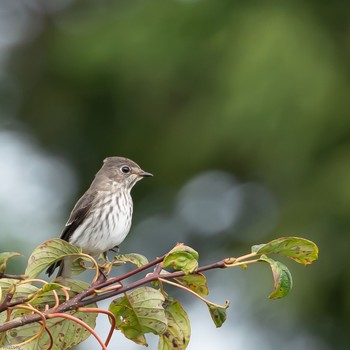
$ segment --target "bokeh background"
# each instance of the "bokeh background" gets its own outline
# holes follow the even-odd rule
[[[231,301],[227,322],[216,330],[204,304],[182,293],[175,294],[184,303],[192,323],[192,338],[189,349],[305,349],[312,350],[345,349],[349,347],[350,307],[348,252],[350,245],[350,5],[344,1],[277,1],[187,0],[76,0],[1,0],[0,5],[0,209],[1,251],[20,251],[25,255],[10,266],[13,272],[21,272],[31,251],[42,241],[59,235],[73,205],[89,184],[106,156],[119,155],[130,157],[156,176],[139,183],[133,191],[135,206],[134,224],[131,233],[120,249],[124,252],[139,252],[151,259],[171,249],[180,240],[199,251],[203,263],[248,253],[251,245],[287,235],[298,235],[315,241],[320,247],[320,260],[307,268],[288,261],[294,280],[294,288],[286,299],[271,302],[266,298],[272,287],[272,276],[266,265],[252,266],[246,271],[218,271],[208,274],[211,300],[223,304],[227,298]],[[141,349],[117,334],[112,348]],[[97,348],[96,341],[90,339],[78,349]],[[104,335],[108,330],[102,316],[97,329]],[[150,349],[156,348],[156,337],[149,336]]]

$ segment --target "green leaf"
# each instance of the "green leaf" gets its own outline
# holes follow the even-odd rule
[[[65,285],[63,286],[69,288],[69,292],[73,294],[77,294],[86,289],[90,286],[90,284],[84,281],[76,280],[78,279],[64,278],[60,276],[56,278],[55,281],[59,285]]]
[[[39,298],[41,296],[49,296],[51,291],[56,290],[62,290],[60,289],[65,288],[64,286],[56,283],[50,283],[46,284],[41,288],[36,291],[32,296],[30,300],[31,305],[33,303],[35,299]],[[54,296],[51,292],[52,296],[47,299],[46,300],[46,304],[50,301],[51,303],[54,299]],[[42,297],[41,302],[45,302],[45,298],[43,298]]]
[[[91,335],[85,328],[73,321],[68,320],[64,318],[56,318],[47,320],[47,326],[52,335],[54,342],[52,349],[55,350],[62,350],[69,349],[77,345],[86,339]],[[8,331],[6,336],[5,345],[12,346],[33,336],[39,332],[41,326],[36,323],[33,323]],[[31,349],[35,350],[40,349],[47,349],[50,342],[46,331],[39,338],[25,345],[26,350]],[[86,323],[92,328],[95,328],[97,313],[93,313],[70,311],[65,313],[75,316]]]
[[[131,254],[119,255],[114,258],[116,263],[121,262],[129,262],[139,267],[146,265],[148,263],[148,259],[144,256],[140,254],[134,253],[129,253]]]
[[[83,281],[59,277],[54,280],[60,283],[54,283],[58,286],[64,286],[68,291],[69,297],[72,298],[78,293],[88,288],[89,284]],[[46,303],[50,307],[54,306],[56,302],[52,290],[44,292],[38,291],[38,295],[36,295],[34,299],[30,301],[31,305],[35,307],[40,310],[44,310]],[[59,297],[60,303],[64,302],[66,300],[66,296],[61,287],[60,289],[56,289],[56,293]],[[86,307],[96,307],[96,304],[92,304]],[[52,282],[50,285],[54,285]]]
[[[253,245],[251,248],[252,253],[256,253],[259,254],[260,249],[266,246],[268,244],[266,244],[262,243],[264,244]]]
[[[26,283],[20,285],[16,285],[21,282],[23,283],[23,281],[12,279],[3,278],[1,279],[0,280],[0,286],[2,290],[2,297],[6,297],[5,296],[10,289],[14,287],[15,289],[14,294],[12,298],[12,301],[16,301],[20,299],[29,297],[33,294],[39,290],[40,289],[30,284]]]
[[[7,261],[9,259],[16,256],[18,256],[22,255],[16,252],[2,252],[4,253],[0,253],[0,271],[1,273],[5,272]]]
[[[16,256],[20,256],[22,254],[15,252],[3,252],[1,253],[0,254],[0,264],[5,263],[6,263],[7,260],[11,258]]]
[[[201,296],[207,296],[209,292],[206,279],[204,275],[200,273],[193,273],[195,274],[191,274],[175,278],[176,281],[187,287]]]
[[[88,269],[95,269],[95,266],[89,258],[85,256],[80,256],[74,259],[73,257],[73,260],[71,264],[71,271],[72,275],[76,275],[80,274]],[[85,264],[86,261],[89,264]]]
[[[12,279],[11,279],[4,278],[0,279],[0,288],[2,291],[2,295],[0,301],[1,302],[8,292],[14,293],[13,294],[12,301],[17,301],[21,299],[25,299],[30,298],[30,296],[34,294],[38,289],[37,287],[33,286],[30,284],[24,284],[18,285],[18,283],[22,282],[23,284],[23,281]],[[5,322],[6,318],[6,312],[2,312],[1,314],[0,312],[0,323],[1,323]],[[14,311],[12,314],[14,315]]]
[[[150,287],[141,287],[112,301],[108,309],[115,315],[117,322],[116,328],[121,330],[126,337],[138,344],[147,345],[144,335],[146,333],[162,334],[167,329],[167,322],[164,309],[162,305],[164,301],[164,297],[160,291]]]
[[[4,278],[3,278],[1,279],[0,280],[0,287],[2,291],[2,297],[6,296],[5,295],[8,291],[11,288],[19,282],[20,282],[20,280]],[[1,297],[0,302],[2,299]]]
[[[187,274],[194,272],[198,266],[198,261],[199,255],[195,250],[190,247],[186,246],[179,242],[166,256],[163,261],[163,265],[166,269],[166,267],[171,267],[175,270],[180,270]]]
[[[208,304],[207,305],[209,309],[210,314],[214,323],[217,328],[221,327],[222,325],[226,320],[227,316],[226,311],[229,306],[229,301],[226,301],[226,302],[225,306],[223,306]]]
[[[252,252],[259,254],[272,254],[270,253],[280,254],[284,255],[294,260],[299,263],[306,265],[310,264],[318,258],[318,249],[317,245],[313,242],[309,240],[303,238],[297,237],[282,237],[269,242],[270,243],[264,244],[256,245],[252,247]]]
[[[37,247],[35,249],[29,258],[27,267],[25,273],[29,278],[34,278],[36,277],[53,263],[64,258],[66,256],[77,256],[82,252],[81,248],[76,247],[61,239],[52,239],[44,242]]]
[[[53,291],[51,290],[56,290],[64,288],[65,287],[57,283],[47,283],[49,284],[45,284],[41,289],[41,292],[45,293],[46,292]]]
[[[158,350],[170,350],[174,349],[181,350],[185,350],[187,347],[190,339],[191,329],[189,320],[187,314],[179,302],[172,298],[168,298],[163,305],[165,309],[165,313],[168,323],[166,331],[162,335],[161,333],[158,346]]]
[[[51,292],[53,290],[59,290],[63,288],[63,286],[56,283],[49,283],[45,285],[41,288],[37,288],[37,287],[30,284],[22,284],[18,285],[15,283],[24,282],[16,280],[17,282],[11,284],[10,280],[5,281],[1,280],[0,287],[7,293],[13,286],[15,292],[13,298],[12,296],[12,301],[16,301],[24,298],[28,299],[28,303],[29,303],[40,311],[44,310],[46,304],[53,306],[56,300]],[[13,317],[18,316],[23,313],[23,309],[22,311],[13,311]],[[65,300],[62,292],[61,297],[62,295],[61,301]]]
[[[288,294],[292,287],[292,277],[289,270],[285,265],[280,262],[267,257],[263,254],[258,261],[266,262],[269,264],[272,270],[274,281],[274,287],[273,291],[269,296],[270,299],[276,299],[285,297]]]
[[[89,337],[90,333],[83,327],[72,321],[62,318],[47,319],[47,326],[53,337],[54,343],[53,350],[63,350],[68,349],[80,343]],[[18,343],[27,339],[38,333],[40,329],[40,325],[36,324],[29,324],[7,332],[4,345],[10,345],[14,346]],[[56,289],[61,301],[65,300],[63,292],[59,289],[57,289],[60,285],[56,283],[50,283],[47,288],[48,290],[33,301],[31,305],[42,311],[47,301],[54,302],[52,290]],[[56,280],[61,280],[70,288],[69,291],[70,298],[72,298],[78,293],[89,287],[88,283],[76,280],[59,278]],[[95,328],[97,313],[77,312],[73,310],[67,313],[80,319],[86,323],[92,328]],[[49,338],[46,331],[39,338],[25,345],[25,349],[47,349],[49,344]],[[27,313],[27,310],[17,310],[10,315],[13,318],[20,316],[20,313]],[[96,307],[98,306],[94,303],[85,307]],[[39,302],[41,299],[41,305]]]

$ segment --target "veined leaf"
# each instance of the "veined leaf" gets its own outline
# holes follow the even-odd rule
[[[53,289],[50,288],[55,286],[54,285],[66,288],[70,298],[72,298],[77,294],[89,287],[89,285],[87,282],[66,278],[59,277],[55,279],[55,283],[50,283],[48,289],[52,289],[44,292],[40,290],[33,300],[30,301],[30,304],[36,308],[41,311],[45,309],[45,305],[49,305],[49,307],[53,307],[56,301],[54,296]],[[66,295],[63,291],[61,287],[55,290],[57,295],[61,304],[63,302],[66,300]],[[86,307],[96,307],[96,304],[91,304]]]
[[[25,273],[29,278],[34,278],[38,276],[41,272],[47,268],[53,263],[64,258],[66,256],[72,256],[76,255],[78,257],[82,250],[79,248],[61,239],[52,239],[44,242],[37,247],[35,249],[29,258],[27,267]]]
[[[140,254],[134,253],[129,253],[131,254],[120,255],[115,257],[115,259],[116,263],[121,262],[129,262],[139,267],[146,265],[148,263],[148,259],[144,256]]]
[[[198,294],[202,296],[206,296],[209,292],[206,279],[204,275],[200,273],[193,273],[195,274],[191,274],[175,278],[176,281],[187,287]]]
[[[52,350],[62,350],[69,349],[77,345],[89,337],[90,333],[85,328],[73,321],[62,318],[55,318],[47,320],[47,327],[51,333],[54,340]],[[40,325],[36,323],[33,323],[8,331],[4,345],[10,345],[14,347],[17,344],[37,334],[40,329]],[[78,312],[74,311],[69,311],[65,313],[75,316],[86,323],[92,328],[95,328],[97,313]],[[47,349],[49,344],[50,344],[47,332],[44,332],[40,337],[31,342],[26,345],[25,349]]]
[[[164,309],[162,305],[164,301],[164,297],[160,291],[150,287],[143,287],[136,289],[122,297],[113,300],[108,309],[115,315],[117,322],[116,328],[121,330],[126,337],[138,344],[147,345],[147,344],[144,334],[147,333],[161,334],[167,329],[167,322]]]
[[[171,350],[175,349],[180,350],[185,350],[187,347],[190,339],[191,329],[189,320],[187,314],[179,302],[172,298],[168,298],[163,305],[165,309],[165,313],[168,323],[166,331],[162,335],[161,333],[158,346],[158,350]]]
[[[66,287],[64,287],[64,286],[57,283],[47,283],[49,284],[45,284],[41,289],[42,294],[43,293],[48,292],[54,290],[58,290]]]
[[[12,298],[12,301],[16,301],[19,299],[26,298],[37,292],[40,289],[30,284],[26,284],[16,285],[21,282],[23,281],[12,279],[3,278],[1,279],[0,280],[0,286],[2,290],[2,297],[6,297],[5,296],[10,289],[14,287],[15,289],[14,294]]]
[[[53,350],[65,350],[77,345],[89,337],[90,333],[83,327],[73,321],[68,320],[64,318],[47,319],[47,326],[53,337],[54,341]],[[33,323],[8,331],[3,345],[14,346],[20,342],[24,341],[37,334],[40,329],[40,324]],[[42,309],[47,302],[53,301],[52,290],[62,286],[56,283],[51,283],[46,286],[46,291],[34,300],[31,304],[38,309]],[[69,294],[71,298],[80,292],[88,288],[89,284],[85,282],[69,279],[64,279],[65,285],[69,287]],[[25,345],[25,350],[47,349],[50,342],[46,331],[39,338]],[[95,328],[97,313],[78,312],[73,310],[66,313],[76,317],[88,324],[91,328]],[[12,318],[18,317],[21,313],[27,313],[27,310],[17,310],[11,314]],[[61,289],[56,289],[61,298],[64,295]],[[95,303],[85,307],[98,307]],[[39,300],[42,303],[39,306]]]
[[[89,258],[85,256],[79,256],[75,258],[73,255],[72,260],[71,269],[72,275],[76,275],[80,274],[88,269],[95,269],[95,266]],[[87,264],[84,263],[87,262]]]
[[[284,255],[294,260],[299,263],[306,265],[310,264],[318,258],[318,249],[317,245],[313,242],[309,240],[303,238],[297,237],[283,237],[270,241],[269,243],[265,244],[256,245],[252,247],[252,252],[259,254],[272,254],[270,253],[280,254]]]
[[[217,328],[221,327],[224,322],[225,322],[227,317],[226,310],[229,306],[229,301],[226,301],[226,303],[224,307],[220,306],[216,306],[211,304],[207,304],[211,316],[213,321]]]
[[[54,301],[54,297],[53,293],[48,293],[53,291],[53,290],[57,291],[62,289],[66,287],[57,283],[49,283],[47,284],[46,284],[41,288],[36,291],[33,295],[30,300],[30,303],[33,304],[34,300],[40,298],[38,297],[42,297],[40,302],[44,302],[46,299],[46,304],[50,304],[48,303]]]
[[[292,277],[289,270],[285,265],[280,262],[267,257],[263,254],[258,261],[266,262],[269,264],[272,270],[274,281],[274,287],[273,291],[269,296],[270,299],[276,299],[285,297],[288,294],[292,287]]]
[[[163,264],[164,268],[171,267],[175,270],[180,270],[188,274],[193,272],[197,269],[198,265],[198,260],[199,256],[197,252],[192,248],[182,244],[183,243],[178,243],[167,255],[163,260]]]

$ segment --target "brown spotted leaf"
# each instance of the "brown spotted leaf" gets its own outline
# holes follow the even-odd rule
[[[257,254],[271,254],[271,253],[284,255],[290,258],[299,263],[306,265],[310,264],[318,258],[318,249],[317,245],[313,242],[309,240],[303,238],[297,237],[283,237],[273,240],[266,244],[256,245],[252,247],[252,252],[255,252]]]
[[[35,278],[43,271],[47,268],[53,263],[64,258],[66,256],[77,256],[81,253],[81,249],[61,239],[52,239],[46,241],[42,243],[34,250],[29,258],[27,267],[25,273],[29,278]]]
[[[164,309],[162,305],[164,301],[164,297],[160,291],[150,287],[141,287],[112,301],[108,309],[115,315],[117,322],[116,328],[121,330],[122,333],[129,339],[138,344],[147,345],[147,344],[144,334],[148,333],[161,334],[167,329],[167,322]]]
[[[191,331],[190,324],[187,314],[179,302],[172,298],[168,298],[163,305],[165,309],[165,313],[168,323],[167,329],[164,333],[160,335],[158,346],[158,350],[184,350],[187,348],[190,338]]]
[[[62,350],[69,349],[77,345],[89,337],[90,333],[83,327],[75,322],[62,318],[55,318],[47,321],[47,326],[53,337],[54,341],[53,350]],[[12,346],[29,338],[37,334],[40,329],[40,325],[33,323],[8,331],[4,345]],[[91,313],[70,311],[66,313],[76,317],[88,324],[91,328],[95,328],[97,313]],[[48,349],[49,343],[49,338],[46,332],[44,332],[41,337],[27,344],[26,345],[25,349]]]
[[[204,275],[200,273],[193,273],[195,274],[190,274],[183,276],[175,278],[176,281],[187,287],[198,294],[202,296],[206,296],[209,292],[206,279]]]
[[[55,318],[47,320],[47,326],[52,335],[54,342],[52,349],[55,350],[65,350],[77,345],[89,337],[90,333],[85,328],[73,321],[68,320],[64,318]],[[37,334],[40,329],[40,324],[33,323],[8,331],[3,345],[8,348],[28,339]],[[47,332],[43,332],[42,336],[25,345],[25,350],[48,349],[50,342]],[[95,328],[97,313],[78,312],[73,310],[68,312],[67,313],[76,317],[88,324],[91,328]],[[64,279],[65,284],[69,285],[70,291],[69,289],[70,298],[90,286],[86,282],[80,281],[75,281],[68,279]],[[50,284],[43,293],[47,295],[52,294],[52,290],[61,287],[57,284]],[[21,312],[27,314],[26,310],[17,310],[10,315],[14,318],[20,316]],[[39,296],[32,305],[40,309],[44,308],[37,304],[39,300],[43,300],[44,295]],[[91,307],[97,307],[96,303],[88,306]],[[61,289],[57,289],[57,293],[62,293]]]
[[[193,272],[197,269],[198,265],[198,260],[199,256],[197,252],[192,248],[181,243],[178,243],[166,256],[163,261],[163,268],[170,267],[176,270],[180,270],[188,274]]]
[[[272,270],[274,282],[274,287],[272,292],[269,296],[270,299],[277,299],[285,297],[288,294],[292,287],[292,277],[289,270],[285,265],[280,262],[267,257],[264,255],[262,255],[259,260],[260,261],[265,262],[269,264]]]
[[[224,322],[225,322],[227,317],[226,310],[229,306],[229,301],[226,301],[226,302],[225,306],[221,306],[209,304],[207,304],[211,316],[213,321],[217,328],[221,327]]]

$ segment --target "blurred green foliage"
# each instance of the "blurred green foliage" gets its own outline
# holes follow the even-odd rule
[[[76,1],[57,13],[32,12],[33,21],[40,21],[42,29],[34,39],[23,42],[13,49],[7,67],[20,87],[21,96],[17,118],[28,125],[44,148],[69,160],[80,174],[82,190],[86,188],[105,155],[123,155],[134,159],[157,177],[147,188],[140,186],[137,197],[144,191],[174,194],[187,179],[203,170],[217,168],[233,173],[242,181],[253,181],[266,185],[276,198],[279,206],[279,219],[269,238],[284,235],[301,235],[316,242],[320,249],[320,259],[307,274],[300,274],[294,307],[296,317],[336,349],[344,349],[350,322],[350,295],[347,288],[350,272],[346,258],[350,243],[350,98],[350,5],[342,1],[328,3],[293,1],[241,2],[229,0],[178,1],[172,0],[122,1]],[[234,250],[240,244],[233,237],[229,243]],[[308,297],[307,306],[300,301]]]

